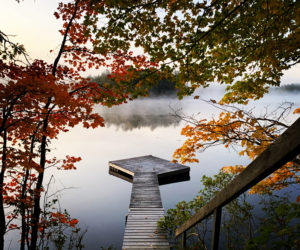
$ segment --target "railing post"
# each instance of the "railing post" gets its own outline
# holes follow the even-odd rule
[[[221,222],[222,207],[218,207],[214,210],[213,217],[214,215],[213,222],[212,234],[211,249],[214,250],[218,250],[219,242],[219,238]]]
[[[185,230],[182,234],[182,248],[185,249],[186,245],[186,232]]]

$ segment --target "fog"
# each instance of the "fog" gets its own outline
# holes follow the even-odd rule
[[[98,107],[98,111],[104,119],[106,127],[111,127],[113,124],[117,129],[121,129],[125,131],[147,127],[153,130],[160,127],[178,126],[180,122],[179,118],[174,116],[174,111],[182,109],[182,103],[174,98],[152,98],[150,99],[140,99],[132,101],[126,104],[121,105],[110,108],[102,107]]]

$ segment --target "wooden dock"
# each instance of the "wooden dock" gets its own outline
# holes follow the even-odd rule
[[[127,216],[122,249],[171,249],[165,231],[158,228],[157,223],[160,218],[164,216],[164,210],[162,204],[159,187],[160,182],[163,184],[177,182],[175,177],[180,177],[179,181],[185,180],[189,178],[182,179],[182,176],[187,175],[189,176],[189,167],[180,164],[176,164],[153,156],[145,156],[141,157],[133,158],[122,160],[109,162],[110,169],[109,173],[132,183],[133,182],[128,215]]]

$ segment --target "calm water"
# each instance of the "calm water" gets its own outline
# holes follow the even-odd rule
[[[181,146],[185,138],[180,135],[180,130],[185,124],[169,115],[173,110],[182,109],[183,113],[190,114],[201,112],[201,116],[210,117],[219,111],[198,100],[187,98],[182,101],[168,98],[138,100],[128,104],[108,109],[96,107],[107,121],[106,128],[88,129],[77,127],[62,135],[52,145],[52,152],[59,158],[68,155],[81,156],[83,160],[79,163],[77,171],[59,171],[49,170],[48,175],[55,174],[56,181],[53,185],[54,189],[71,188],[63,191],[60,198],[61,206],[67,209],[71,215],[79,220],[81,228],[88,230],[85,239],[86,249],[98,249],[102,246],[107,247],[113,244],[117,249],[121,249],[125,220],[128,209],[131,190],[131,184],[108,174],[108,161],[152,154],[152,155],[170,160],[174,151]],[[223,166],[234,164],[246,164],[248,159],[238,156],[235,152],[217,146],[199,154],[199,164],[191,164],[190,181],[173,184],[164,185],[160,187],[163,204],[165,209],[171,208],[179,201],[193,199],[201,188],[200,180],[202,175],[213,175]],[[297,95],[288,96],[281,94],[277,95],[269,95],[257,104],[259,110],[268,105],[273,106],[283,101],[291,101],[296,102],[296,106],[300,106],[300,100]],[[203,94],[208,100],[213,93],[208,92]],[[213,96],[221,94],[217,90]]]

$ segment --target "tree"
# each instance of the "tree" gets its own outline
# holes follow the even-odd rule
[[[26,56],[27,56],[24,46],[19,44],[13,43],[14,42],[10,41],[9,36],[8,36],[0,30],[0,56],[2,60],[8,60],[6,59],[12,60],[16,60],[16,57],[19,55],[23,55],[27,60]]]
[[[20,45],[11,43],[8,36],[1,32],[0,37],[1,116],[0,120],[1,128],[0,133],[2,140],[0,186],[0,250],[4,245],[4,235],[7,230],[4,205],[8,203],[17,207],[17,203],[21,204],[22,229],[21,248],[23,250],[26,232],[31,231],[30,249],[36,249],[41,210],[40,201],[43,190],[44,171],[50,165],[54,164],[58,160],[46,158],[50,142],[59,134],[81,122],[86,127],[95,127],[103,125],[103,119],[91,109],[96,101],[107,106],[123,103],[128,99],[147,94],[154,81],[165,79],[176,82],[179,97],[192,94],[197,87],[206,86],[214,80],[229,85],[222,102],[235,102],[246,103],[249,98],[258,98],[266,93],[269,85],[279,85],[281,73],[299,61],[299,1],[287,0],[228,1],[222,0],[196,2],[191,0],[181,1],[166,0],[144,1],[75,0],[68,3],[60,3],[54,17],[63,19],[64,24],[60,31],[63,37],[53,65],[40,60],[19,62],[19,55],[25,55],[25,49]],[[88,68],[98,69],[105,66],[111,70],[111,77],[116,84],[112,85],[99,85],[80,76]],[[63,168],[72,169],[79,158],[69,156],[62,164]],[[142,48],[145,54],[139,55],[130,51],[132,45]],[[31,212],[30,225],[24,223],[29,219],[24,217],[24,209]],[[21,168],[24,179],[20,182],[14,182]],[[7,183],[18,184],[18,188],[12,190],[8,188]],[[8,170],[17,169],[15,176],[8,176]],[[11,191],[18,192],[17,196],[8,195]],[[99,18],[108,22],[103,25],[99,22]],[[26,196],[27,192],[32,190],[32,195]],[[30,200],[25,207],[25,198]],[[60,65],[63,59],[65,66]]]
[[[183,1],[164,0],[158,1],[94,1],[90,4],[97,14],[102,14],[108,22],[99,24],[97,15],[86,15],[83,21],[87,28],[87,33],[93,34],[95,38],[93,42],[94,48],[105,53],[115,53],[120,49],[126,54],[134,46],[143,49],[149,61],[155,63],[154,68],[141,78],[136,74],[137,68],[133,66],[126,67],[126,75],[136,76],[139,81],[138,87],[143,86],[147,91],[150,79],[157,80],[153,77],[157,71],[160,76],[175,82],[179,97],[193,94],[198,87],[207,87],[213,81],[227,86],[225,95],[219,103],[221,105],[232,103],[246,104],[251,99],[258,99],[268,92],[269,86],[278,86],[283,72],[299,62],[299,24],[300,2],[293,0],[277,0],[273,1],[263,0],[251,1],[247,0],[235,1],[195,1],[191,0]],[[228,106],[222,106],[223,111],[217,119],[194,121],[194,125],[187,127],[181,132],[189,138],[183,146],[175,153],[175,157],[180,158],[184,161],[196,161],[195,156],[196,151],[210,145],[222,143],[227,147],[236,143],[243,147],[240,154],[247,154],[249,158],[253,159],[265,149],[289,124],[280,121],[281,117],[271,119],[267,117],[258,117],[245,110]],[[263,182],[253,188],[253,192],[263,193],[286,187],[290,182],[299,184],[299,163],[297,158],[292,162],[288,163]],[[242,166],[226,168],[228,172],[237,173],[243,170]],[[125,76],[120,82],[126,84],[127,80]]]
[[[249,194],[245,193],[236,199],[227,204],[222,210],[221,230],[223,235],[222,239],[222,246],[228,249],[291,249],[299,247],[299,236],[300,230],[298,220],[300,209],[300,203],[291,202],[288,194],[281,196],[265,194],[258,197],[260,202],[254,202],[250,199]],[[175,208],[168,209],[166,215],[159,221],[158,225],[167,231],[170,242],[176,243],[175,238],[175,230],[207,203],[234,178],[238,174],[227,173],[221,171],[212,177],[203,176],[201,181],[203,185],[203,189],[199,191],[198,195],[192,201],[182,201],[177,204]],[[208,236],[211,232],[211,218],[207,218],[187,231],[187,247],[183,249],[208,249],[210,241]],[[262,212],[258,213],[256,208],[261,206]],[[175,249],[182,249],[177,244]]]
[[[150,86],[148,90],[149,97],[166,96],[175,96],[176,92],[175,83],[171,82],[166,79],[162,79],[157,82],[157,84],[153,84],[153,86]],[[105,71],[107,72],[103,72],[101,75],[94,77],[89,77],[92,81],[96,82],[101,85],[107,86],[108,85],[114,85],[118,84],[113,80],[109,71]],[[134,89],[136,84],[139,82],[133,79],[133,82],[129,84],[132,86],[133,90]],[[140,78],[143,78],[142,74],[145,72],[140,72]],[[136,96],[138,96],[138,93],[135,93]],[[157,79],[159,79],[159,77],[157,74]],[[147,72],[144,73],[147,74]]]
[[[193,200],[189,201],[183,201],[178,203],[175,208],[168,209],[166,215],[159,221],[158,225],[166,230],[167,230],[169,239],[171,242],[175,242],[175,230],[180,226],[188,219],[196,213],[200,208],[204,206],[236,176],[236,174],[231,174],[221,171],[212,177],[204,176],[202,177],[201,181],[203,188]],[[236,247],[245,245],[247,241],[253,238],[254,227],[253,212],[253,205],[249,203],[248,194],[243,194],[242,196],[225,206],[223,210],[222,229],[224,231],[225,241],[224,245],[228,249],[235,249]],[[209,236],[211,232],[211,218],[207,218],[187,232],[187,239],[192,249],[209,249],[207,242]],[[180,248],[178,245],[175,249]]]
[[[12,177],[6,176],[6,171],[10,169],[15,169],[18,176],[20,167],[27,173],[23,185],[23,191],[21,196],[15,196],[16,201],[25,204],[24,197],[26,192],[27,180],[29,172],[26,170],[36,171],[37,177],[34,188],[32,205],[33,213],[31,217],[31,248],[35,250],[40,214],[40,202],[44,172],[47,165],[53,164],[52,160],[45,157],[48,150],[49,140],[53,139],[61,132],[66,132],[68,126],[72,127],[82,121],[85,127],[95,127],[103,125],[103,120],[97,113],[93,113],[92,107],[94,98],[99,98],[101,94],[97,83],[90,83],[85,80],[79,80],[70,84],[64,80],[68,78],[74,78],[77,74],[72,73],[65,67],[57,66],[55,73],[58,75],[53,75],[53,66],[40,61],[35,61],[30,66],[24,67],[14,65],[4,68],[3,66],[3,71],[8,82],[2,85],[2,100],[1,105],[2,111],[2,115],[1,119],[2,127],[1,135],[3,140],[2,155],[1,178],[1,217],[1,230],[2,242],[7,225],[5,224],[4,205],[5,202],[12,202],[11,198],[13,193],[6,190],[4,178],[6,177],[7,181]],[[66,169],[70,169],[74,168],[73,164],[81,158],[68,157],[61,166]]]
[[[103,118],[92,109],[96,101],[108,106],[124,102],[128,96],[126,92],[114,87],[114,89],[99,85],[86,79],[79,74],[87,68],[105,66],[117,68],[125,63],[123,55],[117,55],[113,57],[110,64],[105,64],[110,57],[85,48],[85,44],[93,38],[84,36],[85,28],[77,23],[82,18],[82,12],[86,13],[92,11],[88,6],[84,6],[83,1],[77,0],[69,4],[60,4],[59,8],[63,16],[65,23],[61,31],[63,37],[61,45],[53,64],[49,64],[41,60],[30,61],[26,60],[20,61],[18,55],[26,56],[24,48],[10,41],[8,36],[1,32],[0,41],[0,75],[1,79],[0,92],[1,97],[0,106],[1,111],[0,124],[0,133],[2,146],[1,153],[0,194],[0,249],[4,249],[4,236],[7,231],[22,228],[20,249],[25,249],[25,240],[29,249],[36,249],[41,220],[41,198],[44,190],[43,185],[45,169],[54,165],[66,170],[75,169],[75,163],[79,161],[80,157],[67,156],[63,161],[54,158],[50,160],[47,156],[51,140],[56,138],[59,133],[68,131],[68,127],[73,127],[81,122],[85,128],[103,126]],[[21,226],[11,222],[21,216]],[[5,206],[9,206],[13,209],[11,214],[6,214]],[[68,65],[61,66],[60,62],[63,57]],[[148,64],[143,60],[137,59],[137,63]]]
[[[300,2],[295,0],[259,0],[251,1],[247,0],[233,1],[222,0],[204,1],[143,0],[135,1],[105,1],[95,0],[88,3],[95,13],[83,16],[86,27],[86,34],[94,34],[93,44],[95,49],[104,53],[115,53],[120,49],[127,53],[132,44],[143,49],[150,61],[157,64],[156,70],[164,77],[176,81],[179,97],[192,94],[197,87],[206,87],[212,82],[216,81],[227,86],[227,91],[222,100],[226,102],[246,103],[250,98],[258,99],[268,91],[269,86],[278,86],[283,72],[299,62],[299,41],[300,37],[299,26]],[[107,22],[99,24],[98,13],[106,18]],[[151,78],[152,71],[146,76]],[[130,68],[131,74],[136,68]]]
[[[207,102],[220,110],[219,116],[210,120],[204,119],[197,119],[190,117],[182,118],[189,123],[180,133],[188,138],[180,148],[176,150],[173,156],[175,160],[177,159],[184,163],[187,162],[198,162],[196,156],[196,152],[203,151],[210,147],[218,145],[223,145],[226,147],[233,147],[241,155],[245,155],[252,161],[261,153],[290,125],[287,121],[293,105],[292,103],[284,103],[274,110],[270,111],[265,110],[265,114],[256,115],[253,109],[248,110],[232,105],[218,104],[213,100]],[[271,193],[275,190],[279,190],[291,184],[299,184],[300,182],[298,173],[300,165],[299,157],[288,163],[287,163],[267,178],[256,185],[251,189],[250,193]],[[223,171],[236,174],[242,172],[246,166],[237,165],[223,167]],[[295,114],[298,113],[299,109],[295,109]]]
[[[252,98],[257,99],[263,96],[271,85],[279,85],[283,70],[288,69],[299,62],[299,23],[300,3],[293,0],[277,0],[272,2],[265,0],[247,1],[209,1],[197,2],[189,0],[183,2],[169,0],[161,1],[104,1],[94,0],[87,4],[94,12],[83,13],[84,18],[82,22],[86,27],[85,36],[92,35],[93,39],[92,44],[95,51],[115,56],[126,55],[127,65],[123,64],[113,68],[120,76],[113,75],[124,92],[128,83],[134,79],[138,83],[132,88],[140,94],[149,90],[150,81],[158,81],[157,72],[161,78],[170,79],[176,83],[179,97],[190,94],[199,86],[208,86],[210,82],[217,81],[222,84],[227,84],[227,92],[219,104],[234,102],[246,104],[248,100]],[[262,120],[253,116],[243,119],[243,110],[236,110],[232,112],[223,112],[216,123],[218,129],[223,130],[222,135],[217,136],[218,130],[211,134],[216,138],[211,138],[203,133],[194,137],[194,147],[197,147],[197,140],[224,142],[229,138],[227,146],[231,143],[231,131],[238,134],[241,144],[248,148],[243,152],[253,159],[289,125],[272,119],[271,124],[261,124]],[[143,74],[139,74],[141,67],[137,65],[135,60],[142,57],[133,57],[130,51],[132,42],[137,47],[142,48],[150,62],[151,68],[144,67]],[[271,183],[294,176],[299,183],[296,175],[298,163],[293,162],[278,171]],[[99,25],[99,15],[106,18],[107,23]],[[187,135],[192,137],[193,131],[186,128]],[[183,153],[187,159],[193,155]],[[190,152],[195,152],[197,148],[191,149],[187,147]],[[247,128],[248,119],[253,123]],[[199,134],[200,127],[194,129]],[[247,129],[239,134],[239,129]],[[241,122],[234,119],[240,116]],[[255,125],[260,129],[255,132]]]

